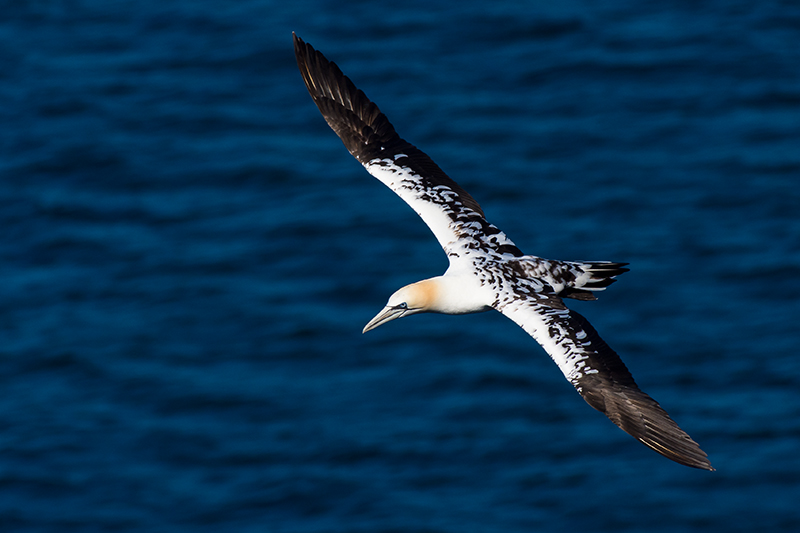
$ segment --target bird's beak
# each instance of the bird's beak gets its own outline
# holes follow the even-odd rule
[[[381,325],[388,322],[401,317],[407,311],[405,309],[387,306],[366,325],[361,333],[366,333],[366,332],[376,328]]]

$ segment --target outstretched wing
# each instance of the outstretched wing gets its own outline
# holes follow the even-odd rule
[[[340,138],[350,153],[375,177],[390,188],[415,210],[431,230],[452,261],[456,258],[476,253],[522,256],[520,250],[498,229],[486,221],[481,207],[471,196],[449,177],[423,152],[400,137],[386,117],[341,71],[334,63],[329,61],[318,51],[294,34],[295,52],[299,69],[309,93],[327,122]]]
[[[686,466],[709,470],[713,469],[706,455],[695,442],[675,423],[658,403],[639,389],[632,376],[616,352],[608,346],[584,317],[564,306],[553,306],[544,301],[521,297],[497,306],[498,310],[519,325],[539,343],[556,363],[569,382],[574,386],[590,406],[603,413],[623,430],[650,448],[670,459]]]

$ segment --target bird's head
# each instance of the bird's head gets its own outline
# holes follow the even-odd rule
[[[394,293],[389,299],[386,305],[363,329],[364,333],[395,319],[431,310],[431,306],[437,296],[437,290],[436,283],[431,280],[425,280],[405,286]]]

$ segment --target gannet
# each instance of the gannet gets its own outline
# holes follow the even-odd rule
[[[328,124],[340,138],[349,152],[376,178],[400,196],[426,223],[448,256],[449,266],[444,275],[409,284],[392,294],[385,306],[364,328],[363,333],[399,318],[421,313],[467,314],[495,309],[512,320],[539,343],[589,405],[604,414],[621,429],[660,454],[680,464],[701,469],[713,470],[705,452],[668,415],[655,400],[640,390],[619,356],[607,345],[584,317],[567,307],[562,299],[595,300],[594,292],[604,290],[621,274],[628,271],[625,263],[603,261],[569,261],[549,260],[525,254],[499,229],[487,221],[479,204],[420,150],[400,137],[387,118],[339,68],[293,33],[296,59],[307,89]]]

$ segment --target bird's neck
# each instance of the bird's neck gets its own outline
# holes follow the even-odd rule
[[[489,310],[492,302],[485,289],[481,287],[475,276],[448,275],[423,280],[414,284],[416,290],[425,295],[426,303],[424,311],[447,314],[464,314],[481,312]]]

